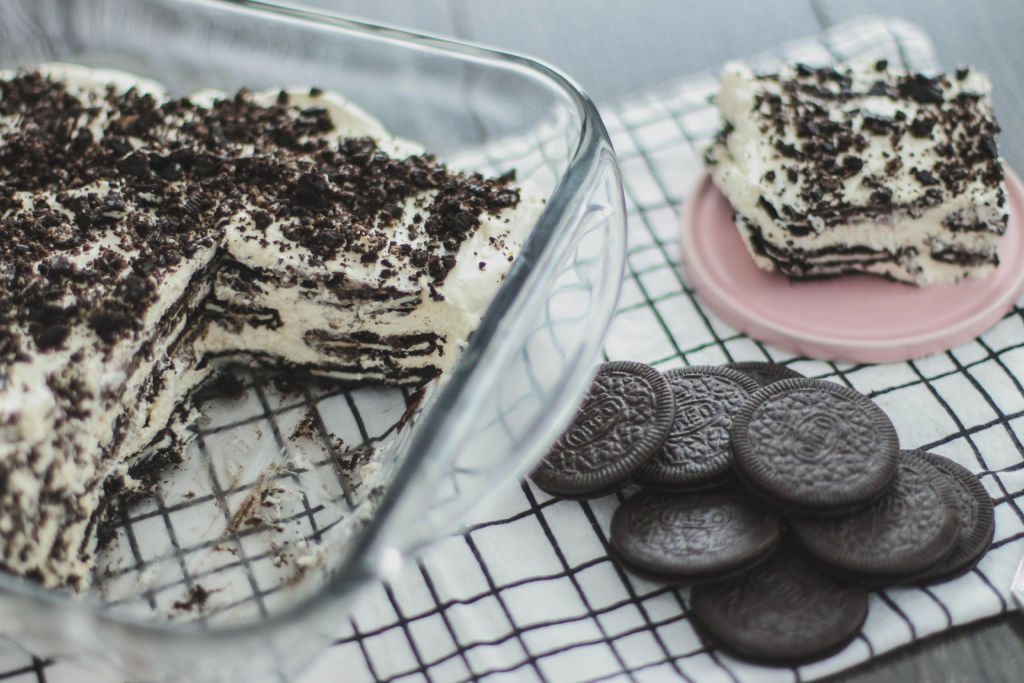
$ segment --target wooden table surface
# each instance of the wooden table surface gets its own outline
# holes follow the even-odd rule
[[[571,75],[600,107],[692,72],[716,67],[726,60],[765,51],[783,41],[810,35],[860,14],[899,17],[921,26],[932,38],[941,65],[947,69],[966,63],[988,72],[994,84],[996,112],[1002,127],[1001,152],[1012,168],[1024,170],[1024,11],[1022,0],[769,0],[628,0],[391,0],[375,3],[364,0],[292,0],[392,25],[478,42],[542,59]],[[833,679],[844,683],[944,681],[1024,681],[1024,615],[1012,614],[948,632],[874,660]]]

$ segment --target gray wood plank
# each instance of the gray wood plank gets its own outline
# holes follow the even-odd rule
[[[1021,654],[1024,641],[1024,621],[1019,613],[991,619],[940,634],[873,660],[852,670],[829,679],[830,683],[915,683],[919,681],[961,683],[1020,681],[1024,670],[1024,654]]]
[[[449,0],[409,0],[390,2],[368,2],[364,0],[298,0],[305,6],[343,14],[373,22],[407,29],[419,32],[449,36],[457,35]]]
[[[1024,169],[1024,80],[1020,77],[1024,68],[1024,3],[1017,0],[1000,0],[972,3],[960,0],[864,0],[854,3],[843,0],[813,0],[824,22],[829,25],[843,21],[853,16],[869,13],[885,16],[898,16],[921,26],[932,38],[942,67],[951,69],[963,64],[969,64],[987,72],[993,82],[996,113],[1003,129],[1000,143],[1001,153],[1015,169]]]
[[[817,32],[819,25],[807,0],[781,0],[769,3],[752,0],[718,0],[714,2],[680,2],[676,0],[632,0],[628,2],[596,2],[588,0],[453,0],[461,36],[543,59],[572,76],[599,105],[613,102],[628,94],[722,63],[728,59],[772,48],[780,42]]]

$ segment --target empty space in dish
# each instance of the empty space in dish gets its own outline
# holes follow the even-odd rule
[[[249,620],[269,615],[282,603],[323,583],[322,572],[339,564],[351,539],[370,517],[411,427],[408,421],[420,400],[420,393],[406,388],[384,387],[307,386],[283,392],[257,374],[240,368],[231,370],[245,387],[239,396],[200,401],[203,416],[198,419],[181,464],[165,469],[155,492],[134,505],[125,506],[112,521],[114,536],[100,552],[93,591],[113,609],[143,617],[151,611],[173,619],[204,619],[214,623]]]

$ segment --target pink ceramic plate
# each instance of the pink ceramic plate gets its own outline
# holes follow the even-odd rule
[[[881,362],[905,360],[949,349],[990,329],[1013,305],[1024,286],[1024,183],[1007,169],[1007,190],[1010,207],[1010,224],[999,248],[1000,266],[985,280],[920,288],[862,274],[821,281],[791,282],[784,276],[759,270],[749,255],[733,223],[730,204],[706,176],[685,205],[680,252],[691,283],[706,303],[726,322],[754,338],[812,358],[861,362]]]

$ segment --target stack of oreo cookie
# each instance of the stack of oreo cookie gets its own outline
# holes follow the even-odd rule
[[[935,454],[900,449],[893,423],[875,403],[858,392],[832,382],[807,378],[784,366],[767,363],[737,363],[724,366],[691,366],[662,373],[644,364],[629,361],[604,363],[573,422],[530,476],[538,487],[558,497],[585,498],[605,494],[631,484],[640,486],[617,509],[611,522],[610,545],[613,557],[632,573],[665,583],[694,585],[690,598],[691,618],[706,636],[740,657],[768,663],[793,664],[821,658],[842,649],[859,631],[867,613],[867,588],[883,585],[931,583],[957,577],[974,567],[991,542],[995,527],[991,500],[975,476],[958,464]]]

